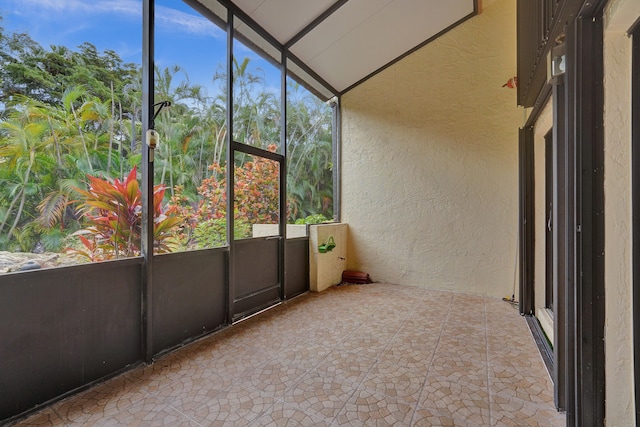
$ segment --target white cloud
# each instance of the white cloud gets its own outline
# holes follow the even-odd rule
[[[46,9],[60,12],[73,13],[77,12],[98,14],[101,13],[116,13],[140,16],[142,4],[140,0],[124,0],[96,1],[90,2],[83,0],[23,0],[19,3],[23,6],[36,8],[42,11]]]
[[[96,0],[92,1],[82,0],[16,0],[16,5],[19,5],[22,9],[29,8],[34,12],[46,15],[51,12],[62,13],[68,15],[76,13],[91,15],[116,14],[131,17],[141,17],[142,9],[142,0]],[[219,37],[225,37],[225,32],[205,18],[195,12],[192,14],[156,4],[156,25],[163,28],[178,32],[183,32],[195,35]],[[23,9],[22,14],[27,15]]]
[[[226,33],[210,21],[200,15],[190,14],[174,9],[161,6],[156,6],[156,24],[171,28],[174,31],[181,31],[196,35],[203,35],[217,37],[226,37]]]

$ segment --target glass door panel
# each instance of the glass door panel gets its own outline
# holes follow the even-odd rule
[[[234,193],[234,240],[251,238],[279,236],[279,183],[280,167],[277,161],[241,152],[235,152]]]

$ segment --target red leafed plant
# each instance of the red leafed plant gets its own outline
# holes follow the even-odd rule
[[[245,220],[252,224],[258,223],[271,224],[278,222],[279,202],[279,171],[277,162],[255,156],[251,161],[246,162],[240,167],[235,167],[235,199],[236,203],[235,220]],[[203,179],[198,191],[202,199],[198,212],[201,220],[216,218],[224,218],[226,214],[226,166],[214,164],[208,167],[213,173],[212,177]],[[269,146],[270,151],[275,151],[275,146]],[[216,176],[221,178],[216,180]]]
[[[226,241],[226,221],[227,199],[226,165],[215,163],[208,167],[211,175],[203,180],[198,188],[198,202],[193,203],[184,195],[181,187],[175,187],[175,194],[170,203],[185,220],[179,237],[187,247],[207,247],[224,245]],[[277,162],[256,156],[250,156],[250,160],[236,166],[234,180],[235,184],[234,235],[236,239],[251,237],[251,224],[277,224],[279,219],[279,167]],[[276,145],[270,145],[267,149],[272,152],[276,151]]]
[[[90,226],[73,234],[78,236],[86,250],[78,249],[69,249],[69,251],[85,256],[94,261],[132,257],[141,255],[142,213],[142,195],[136,176],[136,168],[134,168],[123,182],[118,179],[112,181],[88,175],[89,190],[75,189],[83,198],[81,209]],[[154,253],[170,252],[168,244],[174,228],[180,225],[183,219],[178,216],[173,206],[163,211],[162,203],[166,187],[162,185],[155,185],[153,194],[154,230]]]

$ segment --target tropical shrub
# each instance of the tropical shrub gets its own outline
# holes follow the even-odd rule
[[[324,216],[325,215],[319,214],[313,214],[315,215],[310,215],[304,218],[300,218],[295,221],[295,224],[320,224],[322,223],[332,221]]]
[[[80,209],[89,226],[74,233],[82,242],[84,249],[70,249],[70,251],[84,256],[93,261],[139,256],[141,252],[142,220],[142,195],[136,176],[135,166],[124,181],[98,178],[90,175],[86,176],[89,181],[87,190],[75,189],[82,199]],[[176,210],[171,207],[163,209],[162,203],[166,188],[162,185],[155,185],[153,194],[154,232],[154,253],[170,252],[170,243],[173,230],[180,225],[183,219],[176,215]]]
[[[191,202],[180,186],[175,187],[175,195],[171,199],[171,206],[184,220],[180,240],[186,248],[194,247],[199,248],[226,245],[226,223],[227,201],[226,165],[215,164],[209,166],[211,177],[203,179],[198,189],[198,203]],[[234,236],[238,239],[250,237],[252,224],[273,224],[279,222],[279,172],[277,162],[251,155],[251,159],[235,169],[235,189]],[[277,148],[272,144],[268,149],[273,152]]]
[[[193,241],[196,248],[204,248],[217,247],[226,245],[226,219],[222,218],[213,218],[196,225],[193,234]],[[251,237],[251,233],[252,229],[250,224],[243,220],[234,220],[234,239],[242,239]]]

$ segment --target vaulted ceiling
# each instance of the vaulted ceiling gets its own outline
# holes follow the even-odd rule
[[[382,69],[477,13],[478,0],[239,0],[224,1],[258,24],[282,46],[286,48],[336,92],[342,93]],[[202,4],[212,4],[211,0],[198,0]]]

